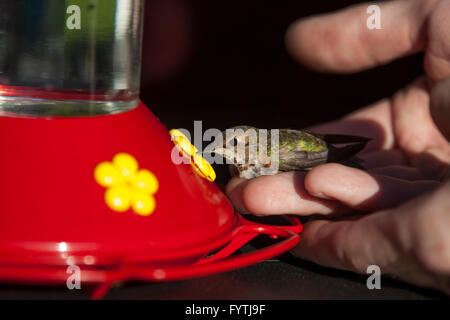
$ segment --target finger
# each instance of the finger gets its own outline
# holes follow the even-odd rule
[[[422,78],[417,80],[405,89],[398,92],[392,99],[392,117],[395,140],[398,148],[405,152],[410,164],[420,169],[425,176],[433,179],[441,177],[446,170],[450,163],[450,144],[445,138],[436,126],[430,114],[430,98],[429,89],[425,79]]]
[[[419,78],[406,88],[396,93],[392,99],[382,101],[352,113],[338,121],[323,124],[307,129],[312,132],[323,133],[332,133],[358,135],[363,135],[373,139],[363,151],[361,157],[365,153],[369,154],[375,151],[397,148],[405,153],[407,162],[412,165],[420,168],[424,175],[432,179],[443,175],[450,161],[450,144],[435,125],[430,113],[430,100],[428,87],[424,78]],[[388,161],[379,165],[389,165]],[[393,161],[401,160],[397,156]],[[368,168],[372,168],[369,160]],[[387,157],[379,160],[389,160]],[[406,164],[401,162],[397,163],[390,164]],[[373,159],[376,165],[377,159]]]
[[[384,266],[397,257],[389,238],[384,231],[380,229],[374,221],[374,217],[372,215],[356,220],[352,219],[348,221],[315,220],[305,224],[302,234],[302,239],[299,245],[290,252],[296,256],[314,262],[323,266],[352,271],[361,273],[365,273],[368,266],[374,264],[382,267],[384,272]],[[387,222],[392,219],[388,214],[377,213],[379,219],[385,218]]]
[[[320,71],[347,72],[354,72],[389,62],[396,58],[414,53],[424,48],[426,18],[438,1],[410,0],[406,1],[392,1],[378,4],[380,9],[381,29],[369,29],[366,22],[370,16],[367,11],[370,4],[366,3],[348,8],[334,13],[315,16],[301,20],[292,25],[286,35],[286,41],[288,49],[292,56],[301,62]]]
[[[365,162],[363,164],[366,169],[372,169],[394,165],[397,166],[407,166],[407,160],[403,153],[399,150],[395,149],[390,150],[382,150],[368,153],[364,153],[357,156]]]
[[[394,132],[397,144],[403,150],[410,156],[420,153],[431,147],[443,148],[448,147],[448,143],[436,127],[430,113],[430,94],[428,85],[425,78],[419,78],[404,89],[397,92],[392,99],[392,116]]]
[[[312,132],[326,134],[343,134],[364,136],[373,139],[368,144],[364,150],[364,152],[370,152],[382,149],[389,149],[394,147],[394,138],[392,124],[392,116],[390,100],[388,98],[381,101],[352,113],[337,121],[321,124],[306,129]]]
[[[416,168],[404,166],[396,165],[391,165],[393,166],[380,167],[367,171],[371,174],[374,174],[386,176],[409,181],[413,181],[424,180],[422,173]]]
[[[345,211],[352,211],[335,201],[324,200],[316,198],[308,194],[304,187],[304,180],[305,174],[302,172],[287,172],[269,176],[263,176],[244,182],[236,178],[231,181],[227,192],[235,206],[257,215],[265,215],[296,214],[301,215],[341,213]],[[240,185],[237,189],[235,185]]]
[[[374,174],[337,164],[326,164],[312,169],[307,175],[305,179],[305,188],[312,196],[323,199],[330,200],[336,200],[353,209],[371,211],[394,207],[395,206],[417,196],[418,195],[431,190],[438,186],[440,182],[432,181],[417,181],[413,182],[392,177]]]
[[[448,31],[450,28],[450,22],[448,18],[450,14],[450,1],[439,1],[433,9],[426,27],[428,29],[427,36],[428,40],[427,41],[424,62],[424,67],[427,74],[434,84],[450,76],[450,43],[448,35],[449,35]]]
[[[447,225],[448,217],[447,213],[450,206],[448,195],[450,184],[442,186],[434,192],[417,198],[393,210],[380,211],[356,220],[343,221],[317,220],[305,224],[302,234],[302,242],[291,252],[297,256],[325,266],[364,273],[369,265],[378,265],[382,273],[393,274],[406,281],[420,285],[438,288],[442,285],[435,276],[442,274],[448,275],[450,263],[450,256],[447,249],[448,238]],[[411,254],[411,248],[414,248],[414,254]]]
[[[431,106],[430,110],[433,119],[440,131],[446,138],[450,142],[450,78],[447,78],[439,83],[435,86],[432,92],[431,99]]]
[[[418,154],[412,159],[411,164],[419,169],[423,176],[429,179],[443,181],[449,176],[450,172],[450,147],[445,148],[432,148],[428,149],[424,152]]]
[[[251,213],[245,208],[244,202],[243,204],[242,194],[244,187],[248,184],[249,180],[243,179],[236,177],[232,179],[231,179],[229,183],[227,185],[225,191],[233,205],[236,211],[237,211],[243,214],[247,214]]]

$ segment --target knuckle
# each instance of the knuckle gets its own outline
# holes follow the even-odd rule
[[[419,261],[424,268],[429,271],[438,274],[442,274],[450,272],[450,245],[448,241],[444,241],[438,240],[426,246],[421,248],[419,252]]]
[[[339,231],[334,239],[333,244],[333,252],[335,252],[337,260],[341,262],[342,266],[346,269],[360,273],[365,273],[367,268],[369,259],[368,258],[367,249],[371,246],[356,246],[352,243],[354,242],[351,229],[355,230],[356,229],[354,224],[345,224],[345,227],[339,229]]]
[[[437,216],[435,212],[431,212],[423,215],[423,218],[419,219],[420,226],[416,226],[419,229],[417,241],[417,258],[419,263],[428,271],[439,274],[450,273],[450,237],[448,234],[448,229],[449,225],[443,221],[441,215]]]

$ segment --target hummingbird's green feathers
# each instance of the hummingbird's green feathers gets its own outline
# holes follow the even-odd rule
[[[279,151],[279,171],[294,171],[303,169],[325,163],[327,158],[328,150],[325,141],[308,132],[297,130],[281,129],[279,133],[280,148]]]
[[[305,131],[284,129],[279,130],[280,152],[282,147],[297,151],[315,152],[324,151],[327,147],[325,141],[317,137],[313,134],[309,133]]]

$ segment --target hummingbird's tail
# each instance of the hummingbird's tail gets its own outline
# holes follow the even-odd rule
[[[366,137],[347,135],[335,135],[331,134],[319,135],[314,134],[322,139],[328,144],[329,150],[327,162],[337,162],[348,166],[357,168],[364,169],[362,160],[355,156],[358,153],[363,150],[371,139]],[[336,148],[333,144],[348,144],[345,146],[340,148]]]

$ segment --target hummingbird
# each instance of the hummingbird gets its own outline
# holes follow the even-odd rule
[[[318,134],[306,131],[289,129],[263,130],[249,126],[241,125],[222,132],[223,140],[211,151],[227,160],[232,166],[231,170],[237,171],[240,177],[246,179],[252,179],[262,175],[270,175],[278,172],[297,171],[307,171],[318,165],[331,162],[339,163],[364,170],[363,161],[356,156],[367,144],[372,139],[360,136],[329,134]],[[338,149],[334,144],[346,144]]]

